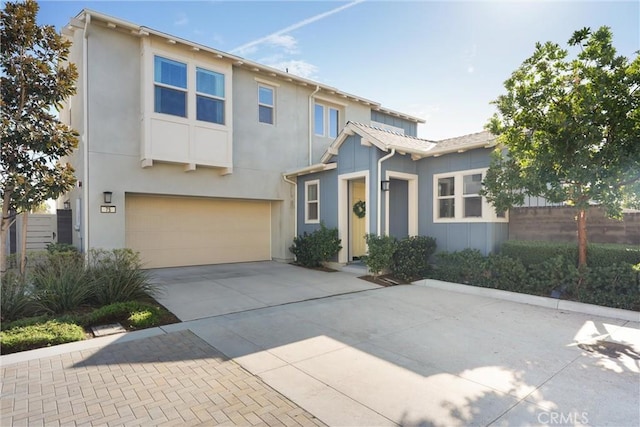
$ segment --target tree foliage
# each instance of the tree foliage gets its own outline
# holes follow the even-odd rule
[[[28,0],[23,2],[7,2],[0,14],[1,57],[0,86],[1,95],[0,106],[0,139],[1,143],[0,178],[0,194],[2,201],[1,242],[5,241],[6,233],[11,221],[10,212],[23,212],[69,190],[75,182],[72,165],[59,163],[60,158],[69,154],[77,147],[77,132],[58,120],[52,109],[61,109],[64,100],[75,93],[76,67],[67,61],[71,43],[58,34],[52,26],[37,26],[36,17],[39,7],[35,1]],[[0,255],[4,272],[4,255],[0,248]]]
[[[610,216],[619,217],[624,202],[637,203],[637,184],[640,180],[640,59],[637,55],[631,60],[618,54],[612,43],[612,33],[608,27],[602,27],[593,33],[588,27],[575,32],[567,44],[577,53],[572,60],[569,51],[552,42],[538,43],[532,56],[524,61],[504,84],[506,92],[494,101],[498,111],[486,127],[498,136],[499,148],[495,151],[485,179],[483,193],[498,211],[524,204],[525,196],[543,197],[551,202],[565,202],[576,207],[579,213],[578,229],[580,246],[584,246],[584,259],[580,258],[580,264],[586,263],[586,212],[591,204],[595,202],[602,205]],[[580,218],[584,221],[582,232]]]

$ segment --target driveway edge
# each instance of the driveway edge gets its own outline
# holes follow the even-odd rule
[[[486,297],[544,307],[559,310],[568,311],[611,318],[628,321],[636,322],[640,321],[640,313],[635,311],[601,306],[573,301],[557,299],[502,290],[486,288],[443,281],[432,279],[425,279],[414,282],[412,284],[461,293]]]

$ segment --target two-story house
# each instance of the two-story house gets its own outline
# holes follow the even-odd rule
[[[392,129],[393,140],[402,134],[421,152],[436,144],[416,138],[418,124],[424,120],[384,108],[379,103],[230,54],[90,10],[82,10],[62,31],[73,43],[69,60],[78,66],[77,94],[69,100],[60,117],[80,133],[79,147],[68,160],[75,167],[78,185],[57,203],[69,202],[73,211],[73,244],[82,249],[128,247],[140,252],[147,267],[162,267],[293,258],[288,249],[295,234],[316,226],[326,216],[327,225],[339,226],[343,237],[382,230],[373,226],[380,218],[367,207],[367,225],[347,223],[347,206],[353,198],[364,198],[370,207],[378,204],[379,175],[374,174],[389,147],[369,138],[356,139],[369,127]],[[428,231],[428,227],[417,227],[416,199],[419,190],[414,179],[386,168],[400,159],[385,160],[383,171],[388,177],[408,181],[409,233]],[[340,258],[345,262],[361,239],[346,245]],[[367,175],[355,170],[364,165],[374,168]],[[324,175],[335,178],[333,184],[320,184]],[[379,204],[393,213],[395,203]],[[416,172],[413,164],[402,171]],[[332,205],[335,212],[324,215]],[[341,161],[334,162],[339,152]]]

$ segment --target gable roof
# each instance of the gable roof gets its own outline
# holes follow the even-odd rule
[[[275,78],[313,89],[317,88],[321,90],[321,94],[333,96],[365,105],[372,110],[396,117],[415,123],[425,123],[424,119],[390,109],[382,107],[380,103],[342,91],[336,88],[255,62],[233,54],[225,52],[162,32],[149,27],[143,26],[90,9],[84,7],[62,30],[63,35],[72,35],[75,30],[84,28],[86,21],[93,23],[98,22],[103,26],[115,30],[125,31],[136,37],[147,37],[151,35],[165,39],[168,43],[185,46],[192,51],[200,51],[213,54],[216,58],[230,61],[234,67],[242,68],[263,75],[267,78]]]
[[[329,147],[321,159],[321,163],[327,163],[338,151],[343,142],[350,136],[356,134],[361,136],[363,144],[373,145],[385,152],[395,149],[399,154],[411,154],[413,160],[429,157],[436,157],[451,153],[461,153],[468,150],[479,148],[488,148],[494,146],[497,138],[489,132],[485,131],[439,141],[433,141],[405,135],[392,131],[356,122],[348,122],[343,130]]]
[[[325,163],[329,161],[333,155],[337,155],[340,147],[349,136],[356,134],[361,136],[363,144],[373,145],[381,150],[386,152],[393,149],[402,154],[411,154],[414,159],[420,158],[426,156],[429,151],[435,147],[435,142],[415,137],[404,135],[400,133],[356,122],[349,121],[339,135],[329,147],[321,159],[321,162]]]
[[[442,140],[436,142],[434,149],[430,151],[429,156],[437,157],[444,154],[455,153],[461,153],[471,149],[492,147],[496,145],[496,136],[487,131],[480,132]]]

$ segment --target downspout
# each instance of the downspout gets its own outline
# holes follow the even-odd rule
[[[283,180],[288,183],[292,185],[293,185],[294,193],[293,199],[294,205],[294,237],[297,236],[297,182],[289,179],[283,173]]]
[[[89,242],[89,176],[88,136],[88,115],[89,111],[88,106],[88,27],[91,22],[91,15],[85,11],[85,23],[83,37],[84,38],[83,45],[83,136],[82,134],[84,152],[83,153],[83,172],[84,176],[82,184],[83,188],[81,192],[83,196],[83,210],[82,214],[83,222],[82,226],[83,232],[83,238],[81,238],[81,249],[88,257]]]
[[[394,156],[396,152],[395,148],[392,148],[391,152],[387,155],[383,157],[378,160],[377,183],[377,235],[381,237],[381,199],[382,195],[381,184],[382,179],[381,175],[382,171],[382,162]]]
[[[314,133],[313,129],[314,107],[314,97],[320,90],[319,85],[316,85],[316,89],[310,94],[309,99],[308,135],[308,165],[311,166],[313,161],[312,157],[313,153],[312,149],[313,145],[313,139]]]

